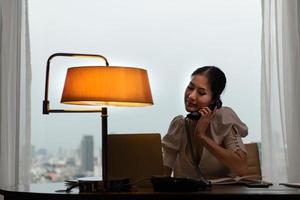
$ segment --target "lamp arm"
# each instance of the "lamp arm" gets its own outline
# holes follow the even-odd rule
[[[91,57],[100,58],[100,59],[105,61],[105,65],[108,66],[109,66],[109,64],[107,60],[104,56],[96,54],[88,54],[70,53],[56,53],[49,56],[49,57],[47,61],[46,71],[45,86],[45,94],[43,104],[43,114],[48,114],[51,112],[63,113],[64,112],[90,112],[92,111],[90,110],[82,110],[78,111],[66,110],[50,110],[50,105],[48,98],[49,80],[50,68],[50,64],[51,60],[55,57],[61,56],[64,57]],[[91,112],[99,112],[99,110],[95,110]]]
[[[85,109],[79,110],[63,109],[52,109],[50,110],[49,111],[49,112],[54,113],[88,113],[101,112],[102,114],[102,109]]]

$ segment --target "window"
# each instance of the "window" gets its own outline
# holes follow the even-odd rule
[[[58,52],[94,53],[106,56],[111,65],[136,66],[144,68],[148,70],[154,103],[151,107],[134,108],[108,107],[109,118],[108,125],[110,133],[159,132],[162,136],[166,134],[169,123],[173,117],[179,114],[185,114],[183,103],[183,94],[191,73],[195,68],[206,65],[216,65],[223,69],[227,75],[228,81],[224,94],[222,98],[224,105],[232,107],[249,127],[249,135],[244,141],[260,141],[260,53],[261,19],[260,1],[246,0],[242,1],[236,0],[193,0],[188,2],[181,0],[163,1],[155,0],[149,1],[129,0],[125,1],[109,0],[90,0],[86,1],[64,0],[29,0],[29,10],[32,62],[32,137],[33,152],[32,182],[50,181],[57,181],[88,174],[83,173],[81,163],[82,158],[81,154],[84,141],[94,144],[94,173],[88,175],[99,176],[101,171],[100,153],[101,145],[100,133],[101,129],[100,118],[99,114],[52,114],[48,116],[42,115],[42,106],[46,60],[52,54]],[[61,58],[52,61],[49,99],[53,108],[63,107],[59,103],[66,68],[80,63],[97,64],[94,60],[76,60],[68,58]]]

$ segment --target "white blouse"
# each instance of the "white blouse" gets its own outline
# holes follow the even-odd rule
[[[183,116],[179,115],[174,118],[170,124],[167,134],[163,138],[162,142],[163,150],[163,159],[164,165],[173,169],[174,177],[197,177],[197,171],[192,163],[191,154],[190,155],[187,139],[187,134],[185,128],[185,120]],[[212,119],[208,128],[208,136],[219,145],[227,149],[234,151],[241,150],[246,153],[246,150],[241,138],[247,136],[248,132],[247,126],[243,123],[232,109],[228,107],[222,107],[217,110],[216,116]],[[206,178],[214,178],[227,176],[231,173],[229,169],[215,157],[204,147],[200,156],[200,161],[198,165],[201,171]]]

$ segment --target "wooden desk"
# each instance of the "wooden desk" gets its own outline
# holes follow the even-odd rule
[[[135,192],[111,193],[91,193],[87,194],[79,193],[77,189],[70,193],[58,192],[54,191],[66,188],[63,183],[53,183],[51,184],[32,184],[29,189],[15,188],[4,188],[0,189],[0,194],[4,195],[5,200],[19,199],[26,200],[47,200],[62,199],[69,200],[73,199],[80,200],[90,200],[94,199],[101,200],[121,200],[125,199],[136,200],[175,200],[179,199],[190,200],[216,200],[220,199],[225,200],[236,200],[249,199],[260,200],[277,199],[281,200],[288,199],[300,199],[300,189],[290,188],[282,186],[274,186],[267,188],[248,188],[244,186],[214,186],[208,191],[203,191],[184,193],[172,192],[165,193],[159,192],[155,192],[151,189],[141,189]]]

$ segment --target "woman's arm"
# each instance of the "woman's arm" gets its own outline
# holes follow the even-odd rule
[[[214,141],[209,137],[207,135],[207,129],[209,124],[211,120],[215,115],[217,111],[217,110],[213,111],[213,112],[208,109],[205,109],[200,111],[202,115],[202,116],[199,121],[198,119],[197,125],[195,130],[195,134],[197,141],[197,143],[203,145],[218,159],[228,167],[239,176],[242,176],[246,174],[248,170],[247,167],[247,157],[246,153],[241,150],[234,151],[229,149],[226,149],[220,146]]]
[[[201,134],[199,138],[207,149],[217,158],[239,176],[245,176],[248,170],[247,160],[247,156],[246,153],[241,150],[234,151],[227,149],[224,148],[220,146],[214,141],[205,134]]]
[[[171,176],[172,172],[172,169],[170,167],[164,166],[163,165],[164,171],[164,175],[169,176]]]

